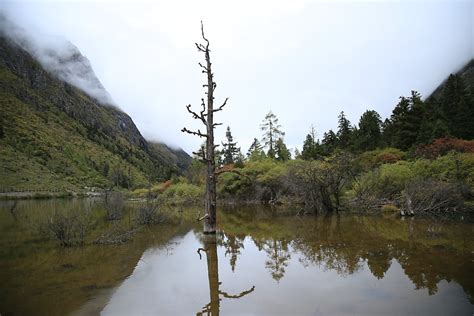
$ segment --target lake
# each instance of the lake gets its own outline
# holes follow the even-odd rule
[[[75,199],[77,200],[0,201],[0,315],[7,315],[258,315],[472,315],[474,311],[474,225],[460,222],[444,222],[413,218],[401,219],[394,215],[366,216],[345,214],[326,216],[294,216],[294,212],[263,207],[222,208],[218,212],[218,235],[212,236],[202,235],[200,223],[194,221],[198,208],[178,208],[166,210],[174,215],[166,224],[142,227],[127,243],[111,245],[98,245],[91,242],[114,223],[105,221],[101,200]],[[86,209],[94,216],[94,227],[85,246],[65,248],[41,234],[37,224],[47,212],[68,209],[79,212]],[[133,211],[137,203],[131,202],[121,224],[132,227],[134,223]]]

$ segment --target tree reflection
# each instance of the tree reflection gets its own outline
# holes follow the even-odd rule
[[[229,260],[232,271],[233,272],[235,272],[235,269],[238,257],[241,253],[240,249],[244,249],[244,246],[243,242],[245,238],[245,236],[241,237],[234,235],[227,235],[222,232],[221,231],[220,235],[222,239],[222,245],[225,249],[225,256],[229,255]]]
[[[259,218],[248,218],[234,211],[225,213],[223,227],[228,235],[245,232],[252,239],[259,251],[264,251],[266,255],[265,266],[276,281],[280,281],[284,276],[291,259],[290,254],[295,257],[305,266],[315,265],[338,273],[344,276],[356,273],[366,267],[376,279],[383,279],[394,262],[398,262],[404,273],[413,283],[416,289],[426,289],[429,294],[436,294],[440,280],[454,280],[463,287],[471,302],[473,303],[474,281],[469,272],[474,270],[474,261],[472,228],[463,224],[433,222],[429,220],[413,219],[403,221],[394,217],[387,218],[366,216],[347,216],[342,215],[307,217],[277,217],[260,213]],[[242,248],[229,246],[234,242],[229,239],[228,253],[240,254]]]
[[[288,265],[289,261],[291,258],[288,247],[288,241],[284,240],[277,240],[273,239],[264,242],[262,247],[267,254],[268,258],[265,262],[265,267],[269,270],[271,274],[273,279],[279,282],[283,277],[285,273],[285,269]]]
[[[221,282],[219,282],[217,243],[216,235],[204,235],[204,248],[199,248],[198,253],[201,260],[203,251],[206,254],[210,295],[210,302],[203,307],[200,312],[197,312],[196,315],[211,315],[215,316],[219,315],[221,297],[231,299],[237,299],[249,294],[255,290],[255,286],[253,286],[247,290],[235,295],[230,294],[221,290],[220,289]]]

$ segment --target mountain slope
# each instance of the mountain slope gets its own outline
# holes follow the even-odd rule
[[[1,33],[0,41],[0,189],[17,188],[39,189],[44,187],[77,189],[83,186],[109,187],[113,185],[128,187],[145,186],[148,180],[157,181],[168,178],[174,173],[178,173],[189,164],[190,157],[181,150],[173,150],[162,144],[149,144],[142,136],[129,116],[111,105],[105,105],[64,80],[64,75],[46,69],[21,46],[11,40]],[[76,48],[70,59],[61,61],[68,64],[74,59],[84,61],[83,57]],[[97,87],[103,89],[97,79]]]
[[[452,75],[456,75],[460,77],[463,81],[466,86],[467,89],[471,91],[472,94],[474,94],[474,59],[470,61],[463,67],[459,71]],[[447,78],[446,80],[439,85],[428,98],[429,99],[433,97],[435,98],[439,98],[448,80]]]

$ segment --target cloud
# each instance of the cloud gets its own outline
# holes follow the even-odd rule
[[[88,59],[82,55],[78,48],[62,37],[46,35],[35,32],[31,29],[27,31],[11,22],[5,14],[0,11],[0,33],[25,50],[37,60],[49,72],[58,78],[80,89],[101,103],[109,105],[115,105],[110,95],[104,88],[94,72]]]

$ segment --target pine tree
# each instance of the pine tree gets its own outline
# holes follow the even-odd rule
[[[337,131],[338,147],[346,149],[350,146],[352,138],[353,133],[353,129],[350,122],[346,117],[343,110],[338,117],[338,133]]]
[[[316,140],[316,134],[313,126],[311,126],[311,129],[309,134],[307,134],[306,138],[303,144],[303,148],[301,154],[301,158],[305,160],[316,159],[318,159],[321,153],[321,149],[320,147],[319,140]]]
[[[474,138],[474,130],[473,126],[474,118],[474,102],[461,76],[457,75],[450,75],[446,83],[440,98],[440,108],[446,121],[449,130],[452,135],[459,138],[470,139]]]
[[[231,164],[235,162],[239,149],[236,146],[237,142],[233,142],[233,137],[231,133],[230,127],[228,125],[226,133],[226,143],[222,143],[223,148],[222,152],[223,158],[223,164]]]
[[[338,143],[338,138],[336,134],[331,130],[329,130],[329,131],[323,134],[322,146],[322,151],[324,155],[328,155],[332,153],[336,147]]]
[[[424,104],[419,93],[413,90],[410,97],[401,96],[399,102],[395,107],[390,118],[390,122],[384,128],[389,130],[390,138],[388,139],[389,145],[396,147],[403,150],[407,150],[416,143],[420,129],[424,114]]]
[[[264,146],[268,148],[267,156],[274,159],[276,154],[275,150],[276,142],[277,140],[286,134],[281,130],[282,126],[278,122],[278,118],[270,111],[265,117],[261,125],[261,129],[263,132],[262,143],[263,141]]]
[[[278,138],[278,139],[275,144],[275,149],[276,159],[280,161],[287,161],[291,159],[291,154],[287,147],[282,138]]]
[[[235,158],[235,167],[239,168],[243,168],[244,166],[244,162],[245,158],[241,151],[241,150],[240,146],[237,150],[237,152]]]
[[[359,150],[365,151],[374,149],[381,145],[381,125],[382,123],[380,115],[374,110],[366,110],[362,115],[359,121],[359,127],[355,133],[355,147]]]
[[[260,143],[257,138],[254,138],[254,139],[247,153],[247,158],[252,161],[259,160],[263,159],[265,156],[265,154]]]

